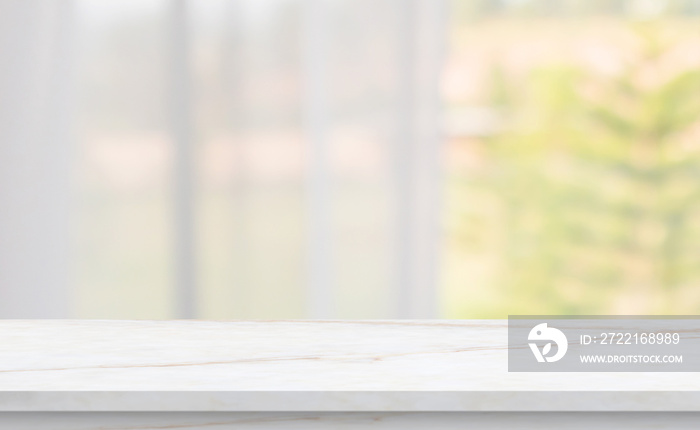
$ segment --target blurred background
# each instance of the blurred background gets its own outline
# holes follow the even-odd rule
[[[304,318],[504,318],[511,314],[697,314],[700,310],[700,0],[0,0],[0,318],[271,319]]]

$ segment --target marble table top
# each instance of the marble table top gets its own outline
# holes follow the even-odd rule
[[[507,321],[494,320],[280,321],[130,321],[84,320],[0,320],[0,411],[627,411],[644,410],[667,411],[700,411],[700,375],[696,373],[508,373],[507,368]]]

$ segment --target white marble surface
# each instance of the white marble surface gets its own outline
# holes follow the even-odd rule
[[[238,430],[356,430],[360,429],[391,430],[535,430],[551,429],[572,430],[657,430],[662,429],[685,430],[697,430],[700,413],[678,413],[658,412],[654,413],[594,412],[547,412],[543,413],[479,412],[329,412],[322,413],[300,412],[136,412],[41,412],[27,413],[6,412],[0,414],[0,430],[160,430],[169,429],[192,430],[198,429],[205,430],[233,429]]]
[[[700,374],[690,373],[507,373],[506,321],[260,321],[256,322],[0,320],[0,411],[416,411],[700,411]]]

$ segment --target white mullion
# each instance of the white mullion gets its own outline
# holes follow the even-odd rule
[[[188,19],[187,0],[169,0],[169,21],[168,36],[170,60],[168,72],[170,76],[170,129],[174,145],[174,233],[175,237],[174,256],[174,282],[175,286],[176,314],[177,318],[195,318],[197,313],[196,293],[196,262],[194,224],[195,192],[194,175],[194,142],[191,87],[192,79],[190,68],[190,31]]]
[[[327,67],[328,45],[328,25],[327,2],[323,0],[302,0],[302,5],[303,99],[303,109],[306,137],[307,189],[308,280],[307,285],[307,316],[311,318],[329,318],[335,316],[335,299],[332,269],[332,256],[331,195],[330,191],[331,177],[328,159],[329,140],[328,135],[329,128]]]
[[[437,260],[439,232],[440,173],[439,163],[440,143],[440,108],[438,83],[442,59],[442,32],[444,28],[443,0],[401,0],[396,4],[400,14],[399,21],[398,70],[400,74],[397,103],[398,131],[393,153],[396,197],[395,218],[396,225],[394,298],[397,318],[434,318],[437,313]]]

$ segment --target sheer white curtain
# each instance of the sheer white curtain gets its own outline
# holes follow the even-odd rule
[[[66,317],[69,313],[69,279],[71,251],[69,229],[71,202],[71,167],[73,151],[69,125],[72,107],[72,27],[73,5],[71,1],[54,2],[37,0],[2,0],[0,4],[0,316],[7,318]]]
[[[201,318],[419,318],[437,316],[440,200],[440,112],[439,83],[446,32],[444,2],[431,0],[350,1],[346,0],[99,0],[50,1],[0,0],[0,90],[0,317]]]

